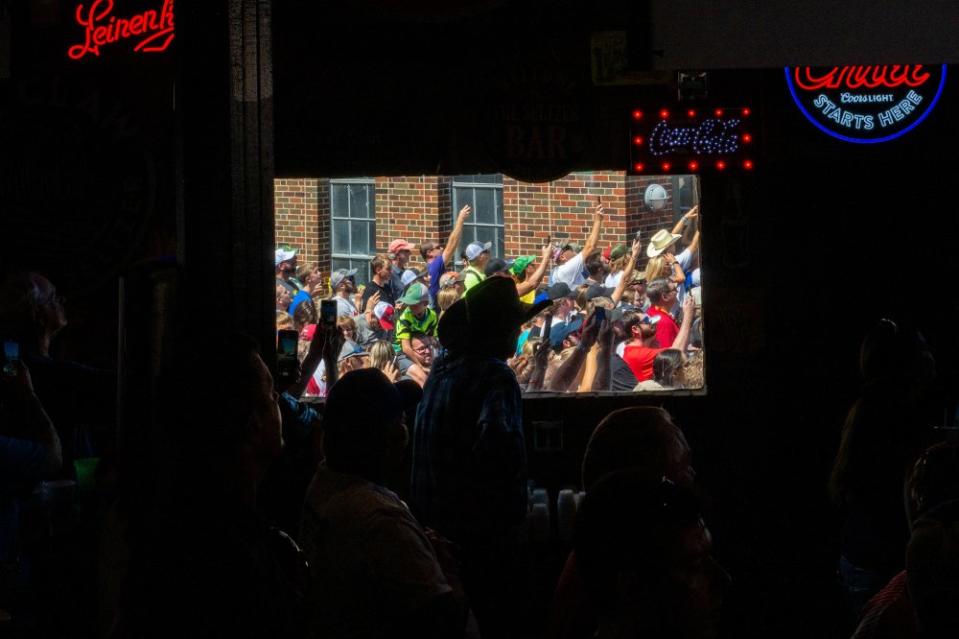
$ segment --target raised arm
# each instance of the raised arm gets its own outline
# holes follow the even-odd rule
[[[675,256],[665,252],[662,257],[669,267],[671,271],[669,278],[673,283],[681,284],[685,282],[685,274],[681,266]]]
[[[16,375],[3,380],[3,384],[11,386],[14,394],[24,406],[25,432],[21,440],[0,436],[0,461],[6,471],[33,479],[40,478],[56,472],[61,468],[62,462],[61,444],[57,431],[34,390],[29,370],[23,362],[18,360],[15,364]]]
[[[331,387],[337,376],[337,360],[344,341],[343,333],[334,327],[330,331],[325,330],[322,324],[318,324],[306,356],[300,366],[300,374],[298,378],[286,391],[295,399],[299,400],[320,363],[324,360],[327,379],[327,388]]]
[[[696,205],[684,214],[676,223],[671,232],[674,235],[681,233],[688,220],[692,219],[694,220],[698,217],[699,205]]]
[[[683,316],[679,331],[670,348],[685,351],[688,346],[695,313],[695,301],[692,295],[687,295],[684,300],[682,307]]]
[[[464,225],[471,213],[471,206],[468,204],[461,208],[458,215],[452,231],[442,254],[444,265],[448,265],[454,262],[456,248],[460,242]]]
[[[548,244],[543,247],[542,252],[541,261],[532,275],[528,277],[522,282],[517,283],[517,291],[519,298],[536,289],[539,285],[545,275],[551,260],[552,252],[552,244]]]
[[[611,297],[614,305],[618,305],[624,294],[632,278],[636,263],[641,253],[642,244],[638,236],[632,244],[631,258],[624,267],[622,275],[618,284]]]
[[[596,205],[594,210],[592,227],[584,245],[583,251],[581,253],[584,263],[588,257],[595,249],[598,242],[603,218],[604,208],[601,203]]]

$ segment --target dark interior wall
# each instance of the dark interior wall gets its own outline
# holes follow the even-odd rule
[[[3,44],[10,55],[9,71],[0,80],[0,275],[17,270],[34,270],[47,275],[67,298],[69,324],[56,344],[62,355],[108,367],[115,366],[117,335],[117,276],[133,263],[170,255],[175,251],[174,180],[174,48],[160,54],[134,54],[130,41],[103,47],[100,56],[89,54],[78,60],[68,59],[67,48],[83,42],[85,31],[74,22],[75,2],[3,2],[11,39]],[[159,2],[129,1],[116,9],[120,15],[158,7]]]
[[[689,434],[703,485],[712,498],[711,520],[719,553],[737,582],[733,607],[737,636],[827,636],[831,622],[839,524],[825,489],[843,415],[858,390],[857,356],[860,337],[882,315],[921,327],[937,352],[943,395],[954,396],[957,344],[954,329],[959,311],[951,285],[957,272],[955,207],[951,203],[951,150],[959,135],[950,113],[956,109],[956,83],[953,75],[933,115],[907,136],[880,145],[856,145],[829,138],[804,119],[790,98],[781,69],[710,72],[710,91],[714,100],[757,105],[760,148],[755,175],[702,178],[708,396],[664,400]],[[308,15],[313,44],[308,52],[293,46],[293,15],[277,7],[276,82],[277,175],[285,177],[533,171],[531,158],[504,158],[497,136],[513,122],[498,115],[504,105],[572,105],[577,116],[568,120],[569,156],[541,158],[545,173],[568,169],[623,169],[626,165],[627,115],[633,104],[655,109],[676,94],[671,86],[593,87],[589,75],[589,31],[614,27],[616,21],[558,2],[556,14],[527,12],[507,3],[476,17],[430,22],[338,14],[331,8]],[[607,410],[637,403],[638,399],[551,398],[526,402],[526,422],[560,420],[564,425],[564,451],[531,453],[531,475],[552,487],[576,484],[580,455],[588,433]],[[942,420],[942,407],[930,406],[930,419]]]

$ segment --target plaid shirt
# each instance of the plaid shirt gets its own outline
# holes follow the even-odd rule
[[[443,357],[434,364],[418,408],[413,445],[411,504],[419,520],[454,540],[507,534],[512,527],[523,522],[527,513],[526,452],[523,429],[521,392],[513,372],[501,359],[479,357]]]

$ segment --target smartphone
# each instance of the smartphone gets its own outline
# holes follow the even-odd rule
[[[551,314],[547,315],[542,331],[542,338],[543,342],[548,343],[550,340],[552,321],[553,318]]]
[[[17,373],[16,363],[20,358],[19,343],[11,340],[6,340],[4,343],[4,360],[3,373],[8,376],[15,376]]]
[[[606,318],[606,309],[599,306],[595,306],[593,310],[593,314],[596,323],[601,324]]]
[[[336,325],[337,315],[337,304],[335,300],[321,300],[320,318],[320,322],[323,326],[331,328]]]
[[[277,370],[279,378],[286,383],[292,383],[297,373],[298,361],[297,355],[299,338],[298,333],[294,330],[278,330],[277,349]]]

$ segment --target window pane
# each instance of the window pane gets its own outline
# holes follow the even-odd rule
[[[351,242],[350,253],[355,255],[358,254],[371,254],[369,243],[370,238],[369,235],[368,223],[364,221],[350,221],[351,231]]]
[[[478,188],[474,190],[475,196],[475,212],[474,214],[476,222],[482,224],[492,224],[496,223],[496,217],[494,201],[494,190],[486,188]]]
[[[504,244],[504,233],[502,228],[496,228],[496,239],[494,243],[493,250],[493,254],[499,256],[506,258]]]
[[[332,258],[331,263],[331,270],[335,272],[336,270],[343,269],[350,269],[350,260],[345,258]]]
[[[489,242],[493,242],[495,239],[495,229],[492,227],[485,227],[479,226],[475,227],[476,231],[476,240],[484,243]]]
[[[356,281],[357,285],[369,283],[369,262],[365,260],[351,260],[351,264],[350,268],[356,269]]]
[[[331,184],[331,212],[334,217],[346,217],[348,214],[349,198],[349,186],[342,184]]]
[[[350,185],[350,216],[356,218],[365,218],[369,217],[369,187],[365,185]]]
[[[332,253],[341,253],[346,254],[350,253],[349,234],[349,222],[345,220],[333,220]]]
[[[500,188],[493,191],[494,195],[495,211],[495,217],[496,223],[500,225],[504,224],[503,209],[503,192]]]

